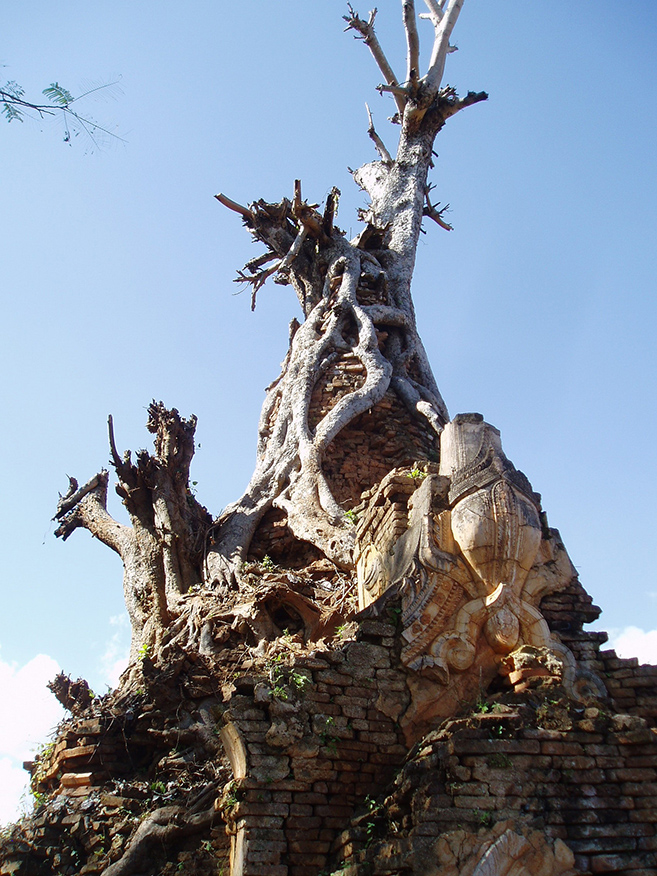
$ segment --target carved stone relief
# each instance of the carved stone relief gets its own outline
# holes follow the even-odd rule
[[[561,839],[550,840],[542,831],[523,829],[519,833],[517,826],[508,821],[497,825],[488,836],[477,836],[458,830],[445,834],[436,845],[437,868],[433,870],[427,868],[428,876],[437,876],[449,873],[464,876],[576,876],[574,853]]]
[[[538,496],[523,473],[516,470],[502,451],[499,432],[478,414],[463,414],[446,425],[441,437],[441,465],[427,464],[424,473],[395,470],[381,484],[357,530],[357,569],[361,610],[394,591],[401,595],[404,646],[400,659],[411,669],[445,685],[453,672],[461,673],[474,666],[476,657],[486,651],[486,662],[499,665],[506,656],[525,645],[552,652],[563,670],[558,674],[573,687],[575,670],[573,654],[551,632],[537,605],[545,594],[563,589],[577,576],[556,530],[548,529]]]

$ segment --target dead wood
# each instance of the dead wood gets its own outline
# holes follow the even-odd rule
[[[148,409],[148,430],[155,435],[155,454],[140,450],[134,463],[128,450],[122,457],[117,450],[112,418],[108,418],[111,459],[118,478],[116,490],[129,514],[131,526],[118,523],[107,511],[108,471],[101,471],[79,490],[73,479],[68,493],[59,503],[56,515],[59,525],[55,534],[65,540],[77,528],[85,528],[119,554],[124,564],[124,595],[132,627],[132,659],[157,647],[164,631],[176,613],[180,597],[193,586],[201,583],[203,554],[206,532],[211,523],[210,515],[194,498],[189,486],[189,470],[194,451],[195,417],[185,420],[175,409],[169,410],[161,403],[152,402]]]

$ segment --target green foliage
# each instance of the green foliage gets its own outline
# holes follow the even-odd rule
[[[35,809],[44,804],[47,800],[47,796],[45,793],[32,789],[31,792],[34,802]]]
[[[381,805],[370,795],[366,795],[365,800],[365,804],[367,808],[370,813],[374,813],[381,810]]]
[[[137,652],[139,659],[143,659],[147,657],[149,652],[149,647],[148,643],[144,643],[138,650]]]
[[[47,103],[41,103],[26,99],[24,89],[13,79],[0,86],[0,111],[7,121],[23,121],[25,117],[32,118],[58,115],[64,119],[64,142],[70,143],[74,137],[84,134],[97,148],[99,135],[106,135],[111,138],[121,140],[115,133],[100,125],[88,116],[81,114],[77,108],[82,99],[103,90],[120,94],[117,81],[99,84],[89,88],[79,95],[75,95],[57,82],[53,82],[41,92]]]
[[[493,814],[489,811],[476,810],[475,814],[480,825],[486,827],[490,827],[493,822]]]
[[[390,607],[388,611],[389,620],[396,626],[398,626],[401,620],[402,612],[402,607]]]
[[[427,474],[419,468],[416,464],[413,469],[410,471],[408,476],[413,479],[423,479],[427,477]]]
[[[41,805],[47,798],[45,794],[38,791],[38,786],[44,777],[44,772],[46,764],[53,752],[55,747],[55,741],[50,741],[39,746],[35,751],[35,762],[30,783],[30,792],[32,795],[36,806]]]
[[[71,93],[56,82],[50,84],[47,88],[42,91],[43,95],[54,104],[60,107],[67,108],[75,100]]]
[[[358,513],[354,509],[350,509],[344,512],[344,516],[351,524],[355,526],[357,524],[359,517]]]
[[[231,781],[227,790],[228,792],[223,801],[223,809],[228,810],[236,806],[239,801],[241,796],[240,791],[235,782]]]
[[[156,794],[162,795],[166,794],[167,789],[165,784],[161,781],[154,781],[149,786],[151,791]]]
[[[285,701],[289,699],[289,694],[293,692],[302,694],[306,687],[311,683],[312,679],[302,672],[286,668],[283,664],[283,654],[278,654],[274,658],[267,661],[266,666],[272,687],[271,690],[273,697],[280,699]],[[292,638],[286,629],[281,637],[284,641]]]
[[[23,122],[22,112],[14,101],[20,102],[24,95],[24,89],[12,80],[5,83],[0,90],[0,98],[2,102],[2,113],[8,122],[16,120]]]
[[[286,701],[288,700],[288,695],[287,691],[283,685],[277,684],[272,687],[272,695],[274,698]]]
[[[321,744],[326,747],[331,754],[337,754],[337,745],[339,741],[339,737],[330,732],[336,727],[335,719],[330,715],[328,716],[324,716],[324,730],[319,735]]]
[[[311,680],[308,676],[300,672],[294,671],[290,673],[289,682],[295,689],[301,692],[310,684]]]
[[[265,555],[260,564],[262,568],[268,571],[273,571],[276,567],[276,565],[271,558],[267,555]]]

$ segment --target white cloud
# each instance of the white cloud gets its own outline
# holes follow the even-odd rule
[[[116,629],[107,643],[106,649],[101,658],[101,674],[103,683],[114,689],[117,685],[121,674],[127,666],[130,647],[130,627],[127,615],[123,614],[109,617],[109,624]]]
[[[16,820],[22,813],[21,799],[29,802],[28,782],[29,774],[22,769],[22,762],[33,759],[35,751],[48,740],[52,732],[65,716],[65,711],[47,688],[47,684],[61,670],[56,660],[40,653],[21,667],[0,659],[0,787],[0,825]],[[112,631],[100,660],[101,682],[113,688],[117,686],[120,674],[127,667],[130,644],[130,626],[127,616],[123,614],[108,618]]]
[[[617,630],[610,633],[609,647],[615,649],[619,657],[627,658],[637,657],[641,663],[657,664],[657,630],[650,630],[646,631],[634,626],[629,626],[621,630]]]
[[[54,658],[40,654],[21,667],[0,660],[0,701],[3,705],[0,721],[0,823],[14,820],[20,815],[20,800],[27,790],[28,775],[22,768],[22,761],[32,759],[35,749],[46,742],[51,732],[64,717],[65,711],[45,685],[61,670]]]
[[[2,757],[0,761],[0,826],[16,821],[22,813],[24,799],[26,808],[30,808],[26,801],[27,792],[27,773],[11,759]]]

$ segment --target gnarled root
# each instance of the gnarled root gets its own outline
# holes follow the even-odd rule
[[[139,826],[122,857],[103,871],[102,876],[130,876],[152,870],[153,859],[160,853],[186,837],[208,830],[219,817],[213,805],[209,809],[194,813],[181,806],[171,806],[159,808],[150,814]]]

